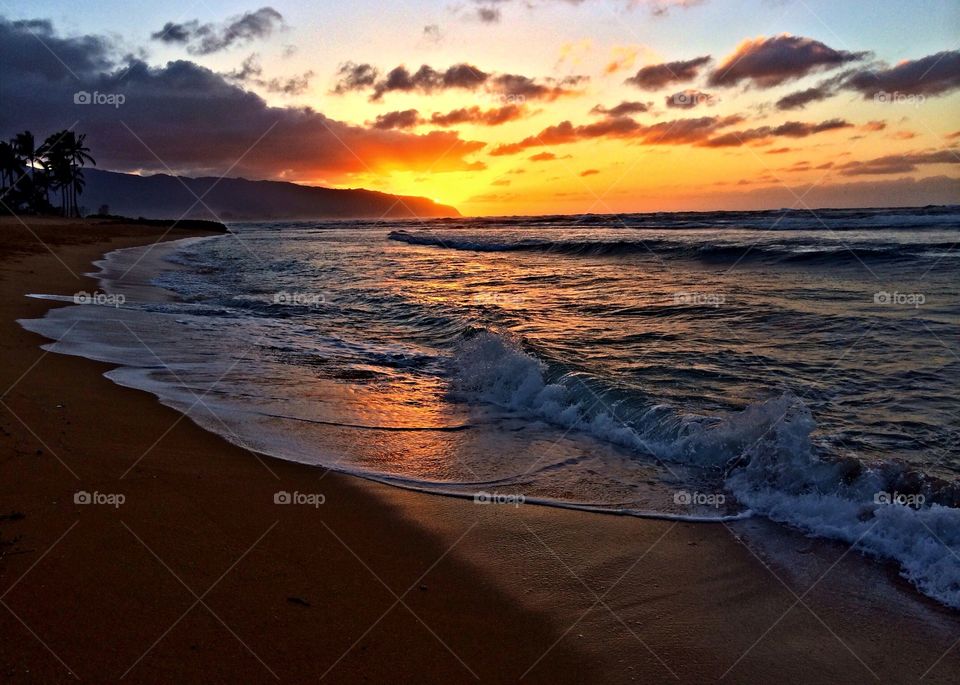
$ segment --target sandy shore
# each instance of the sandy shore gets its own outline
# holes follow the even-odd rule
[[[889,568],[863,559],[846,547],[770,531],[760,520],[729,526],[630,519],[529,506],[508,507],[416,494],[246,452],[199,428],[145,393],[118,387],[102,377],[107,365],[41,351],[44,340],[19,328],[15,319],[41,317],[52,302],[23,297],[30,292],[70,294],[97,286],[82,274],[107,250],[157,241],[162,231],[143,227],[30,221],[30,229],[5,218],[0,221],[0,400],[0,679],[4,682],[253,682],[522,682],[541,683],[698,682],[957,682],[960,665],[960,617],[917,594]],[[274,504],[276,491],[323,494],[321,506]],[[77,491],[123,496],[122,505],[74,503]]]

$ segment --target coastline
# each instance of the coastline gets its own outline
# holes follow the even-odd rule
[[[35,225],[51,253],[15,221],[2,221],[3,390],[2,438],[7,446],[0,469],[1,516],[22,512],[22,520],[0,520],[0,576],[7,610],[0,611],[0,671],[9,682],[72,680],[63,662],[81,679],[162,682],[199,672],[224,681],[314,680],[396,682],[415,677],[424,682],[516,681],[547,682],[714,681],[723,676],[733,682],[863,680],[945,682],[958,670],[960,618],[918,595],[894,574],[839,545],[786,534],[775,550],[747,548],[736,538],[763,539],[764,521],[750,521],[731,526],[632,519],[542,507],[477,506],[462,500],[415,493],[246,452],[201,429],[147,394],[115,385],[101,375],[109,365],[41,351],[45,339],[22,330],[14,320],[40,316],[55,303],[23,297],[30,292],[67,294],[96,287],[83,273],[106,251],[151,242],[160,234],[146,227]],[[274,505],[276,491],[324,494],[319,507]],[[124,494],[122,506],[73,504],[77,490]]]

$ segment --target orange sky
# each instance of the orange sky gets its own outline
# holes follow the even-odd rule
[[[331,8],[301,1],[279,2],[258,10],[236,0],[216,0],[203,7],[146,7],[135,22],[109,0],[80,20],[50,0],[40,0],[29,14],[54,22],[46,41],[56,54],[84,36],[110,36],[110,65],[84,75],[67,57],[62,63],[82,82],[127,93],[126,109],[84,109],[82,124],[112,169],[150,173],[167,170],[190,175],[225,173],[339,187],[362,187],[433,198],[470,214],[571,213],[885,203],[957,202],[960,135],[960,52],[956,47],[960,10],[954,1],[872,2],[869,20],[851,3],[755,0],[505,1],[468,0],[458,6],[417,0],[389,6],[365,1]],[[182,102],[191,78],[198,83],[198,111],[159,112],[166,102]],[[121,118],[157,155],[149,156],[116,134]],[[170,121],[189,122],[196,137],[184,143],[182,132],[156,132]],[[142,69],[123,64],[123,53],[140,55]]]

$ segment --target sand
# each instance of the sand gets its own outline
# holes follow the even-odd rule
[[[844,545],[810,540],[755,519],[732,526],[643,520],[531,506],[486,505],[404,491],[330,472],[252,454],[201,429],[148,394],[116,386],[102,376],[108,365],[41,351],[44,340],[21,329],[14,320],[41,316],[56,303],[24,297],[31,292],[70,294],[97,286],[82,274],[108,250],[157,241],[163,232],[143,227],[75,222],[2,219],[0,223],[0,628],[0,681],[13,683],[100,682],[162,683],[275,682],[467,683],[774,682],[958,682],[960,678],[960,616],[919,595],[889,567],[865,559]],[[323,505],[275,504],[277,491],[323,495]],[[75,503],[79,491],[98,494],[103,504]]]

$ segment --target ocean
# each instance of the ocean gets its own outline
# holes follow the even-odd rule
[[[893,563],[920,592],[960,609],[960,248],[960,207],[909,209],[683,213],[233,224],[228,235],[118,250],[97,263],[102,292],[37,296],[77,303],[21,324],[54,340],[47,348],[113,363],[112,381],[151,392],[204,427],[255,452],[330,468],[405,488],[513,505],[542,504],[618,514],[696,521],[730,521],[759,515],[808,534],[852,543],[864,554]]]

